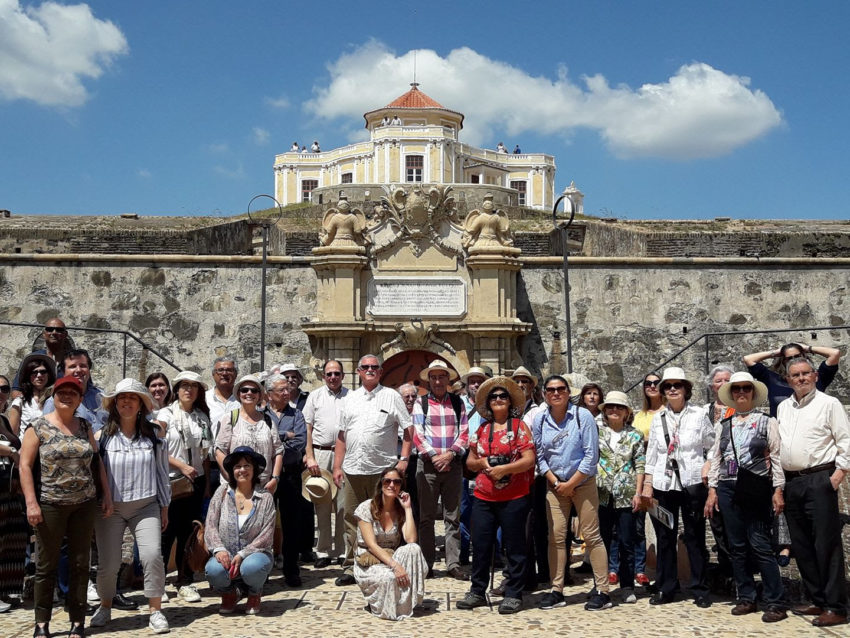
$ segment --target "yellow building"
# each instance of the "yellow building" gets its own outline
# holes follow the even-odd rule
[[[471,199],[481,199],[474,193],[485,190],[494,195],[496,203],[550,209],[554,201],[555,160],[553,156],[540,153],[510,153],[507,149],[493,150],[480,148],[458,141],[465,115],[446,108],[425,94],[414,82],[410,90],[384,107],[364,114],[365,126],[370,132],[369,140],[326,151],[302,152],[294,149],[276,156],[274,165],[276,197],[283,205],[309,201],[319,203],[333,201],[342,189],[351,200],[368,200],[390,185],[415,182],[464,186]]]

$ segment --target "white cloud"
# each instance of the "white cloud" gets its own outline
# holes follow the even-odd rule
[[[127,41],[120,29],[111,22],[95,18],[87,4],[61,5],[54,2],[45,2],[37,6],[22,7],[18,0],[0,0],[0,98],[7,100],[27,99],[42,105],[71,107],[83,105],[90,96],[82,80],[99,78],[116,57],[128,53]]]
[[[285,109],[289,107],[290,103],[289,99],[282,95],[276,98],[268,97],[264,100],[266,104],[274,108],[281,109]]]
[[[581,84],[570,80],[566,68],[560,67],[555,79],[531,75],[502,61],[492,60],[464,46],[443,57],[430,50],[416,51],[417,78],[423,91],[448,108],[466,114],[461,140],[476,144],[494,145],[497,137],[515,137],[525,132],[568,136],[578,127],[597,130],[613,153],[620,157],[657,157],[685,159],[721,156],[759,137],[782,123],[782,115],[764,92],[750,89],[750,78],[727,74],[699,61],[685,65],[664,82],[645,84],[636,90],[624,85],[611,88],[603,76],[583,77]],[[351,119],[350,139],[363,139],[362,114],[383,106],[402,93],[412,77],[413,51],[398,56],[381,43],[373,40],[329,63],[330,83],[314,88],[314,98],[306,103],[304,109],[318,117]]]
[[[141,168],[137,170],[137,176],[144,179],[148,179],[152,177],[152,173],[147,169],[145,168]]]
[[[264,145],[268,143],[270,138],[270,132],[264,128],[258,127],[253,127],[252,132],[254,143],[258,145]]]

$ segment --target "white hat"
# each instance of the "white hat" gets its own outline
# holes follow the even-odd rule
[[[680,380],[690,387],[692,387],[692,383],[687,377],[683,369],[679,367],[671,367],[665,369],[663,372],[660,385],[663,385],[665,381],[672,380]]]
[[[753,406],[757,406],[763,404],[768,396],[768,387],[762,382],[757,380],[748,372],[735,372],[731,376],[729,381],[722,386],[718,391],[718,397],[722,403],[732,408],[737,407],[732,396],[731,389],[733,383],[750,383],[754,386],[753,401]]]
[[[519,366],[513,373],[511,376],[512,380],[522,376],[529,378],[532,382],[535,387],[538,383],[538,378],[534,375],[526,368],[523,366]]]
[[[626,393],[619,391],[610,391],[606,394],[604,402],[599,405],[600,410],[604,410],[607,405],[617,405],[626,407],[630,414],[633,412],[628,396]]]
[[[467,372],[461,376],[461,379],[465,384],[470,376],[479,376],[485,379],[492,377],[492,373],[490,371],[489,373],[482,367],[474,366],[469,368]]]
[[[443,360],[436,359],[430,363],[429,366],[421,371],[419,376],[422,381],[429,381],[429,373],[432,371],[441,371],[446,372],[449,376],[449,380],[452,381],[458,380],[459,376],[457,372],[449,367]]]
[[[116,397],[120,394],[133,394],[137,395],[146,407],[146,415],[153,410],[152,397],[142,383],[135,379],[125,378],[117,383],[114,392],[102,395],[102,406],[105,411],[110,409]]]
[[[278,369],[278,374],[283,375],[288,372],[296,372],[303,380],[303,375],[299,369],[295,365],[290,363],[285,364],[281,365],[279,371]]]
[[[175,396],[180,382],[187,381],[199,384],[204,391],[208,390],[207,384],[202,381],[201,376],[197,373],[189,370],[185,370],[176,375],[172,382],[172,388]]]
[[[321,468],[321,476],[313,476],[308,469],[302,473],[302,495],[304,499],[314,503],[322,503],[335,498],[337,493],[337,487],[333,480],[332,475],[328,470]]]
[[[263,386],[258,376],[254,374],[248,374],[241,377],[237,383],[235,384],[233,392],[234,396],[238,396],[241,386],[248,383],[252,383],[256,385],[262,391]]]

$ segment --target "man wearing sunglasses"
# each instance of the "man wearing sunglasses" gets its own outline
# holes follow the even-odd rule
[[[334,452],[333,479],[338,488],[343,491],[346,544],[345,571],[336,581],[337,585],[352,585],[356,582],[353,575],[354,551],[357,541],[357,520],[354,515],[356,509],[362,502],[371,498],[383,470],[394,465],[402,476],[405,472],[411,445],[409,436],[410,416],[400,395],[395,390],[381,385],[382,367],[376,355],[368,354],[360,358],[357,371],[362,386],[348,393],[342,402],[340,425]],[[397,458],[397,435],[400,427],[405,433],[400,459]]]
[[[47,321],[43,329],[41,336],[45,344],[45,348],[33,350],[33,354],[44,354],[50,357],[56,364],[58,375],[62,377],[60,368],[66,354],[71,348],[71,344],[68,336],[67,329],[63,321],[57,317]],[[17,373],[12,383],[12,398],[15,398],[21,394],[20,381]]]

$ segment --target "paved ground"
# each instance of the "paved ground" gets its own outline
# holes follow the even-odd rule
[[[761,623],[759,614],[736,618],[730,615],[731,601],[718,601],[708,610],[699,609],[686,600],[660,607],[651,607],[645,594],[633,605],[618,605],[602,612],[587,612],[582,609],[591,582],[579,581],[566,591],[568,606],[547,612],[536,609],[536,603],[545,590],[525,595],[525,611],[513,616],[500,616],[496,610],[499,598],[493,597],[493,607],[466,611],[456,609],[453,602],[466,591],[469,584],[442,577],[439,564],[436,578],[428,581],[427,606],[410,619],[399,622],[384,621],[373,617],[364,610],[363,598],[356,586],[340,588],[332,584],[338,569],[315,570],[311,566],[302,570],[304,585],[299,589],[286,588],[279,573],[273,575],[267,586],[261,614],[253,617],[240,612],[230,618],[217,615],[219,598],[202,582],[197,584],[204,600],[194,604],[177,602],[174,587],[167,588],[172,600],[162,606],[175,636],[281,637],[300,636],[310,638],[315,636],[387,638],[415,635],[419,638],[455,636],[511,635],[520,632],[543,636],[631,636],[635,635],[735,637],[746,636],[796,637],[815,636],[850,636],[850,625],[829,629],[814,628],[807,619],[791,616],[785,621],[770,625]],[[107,637],[148,635],[146,612],[115,612],[108,628],[90,631],[90,635]],[[31,606],[0,615],[0,637],[31,636],[33,614]],[[68,632],[68,615],[57,607],[52,624],[54,631]],[[132,592],[133,597],[141,600],[140,592]],[[619,600],[614,588],[613,599]]]

